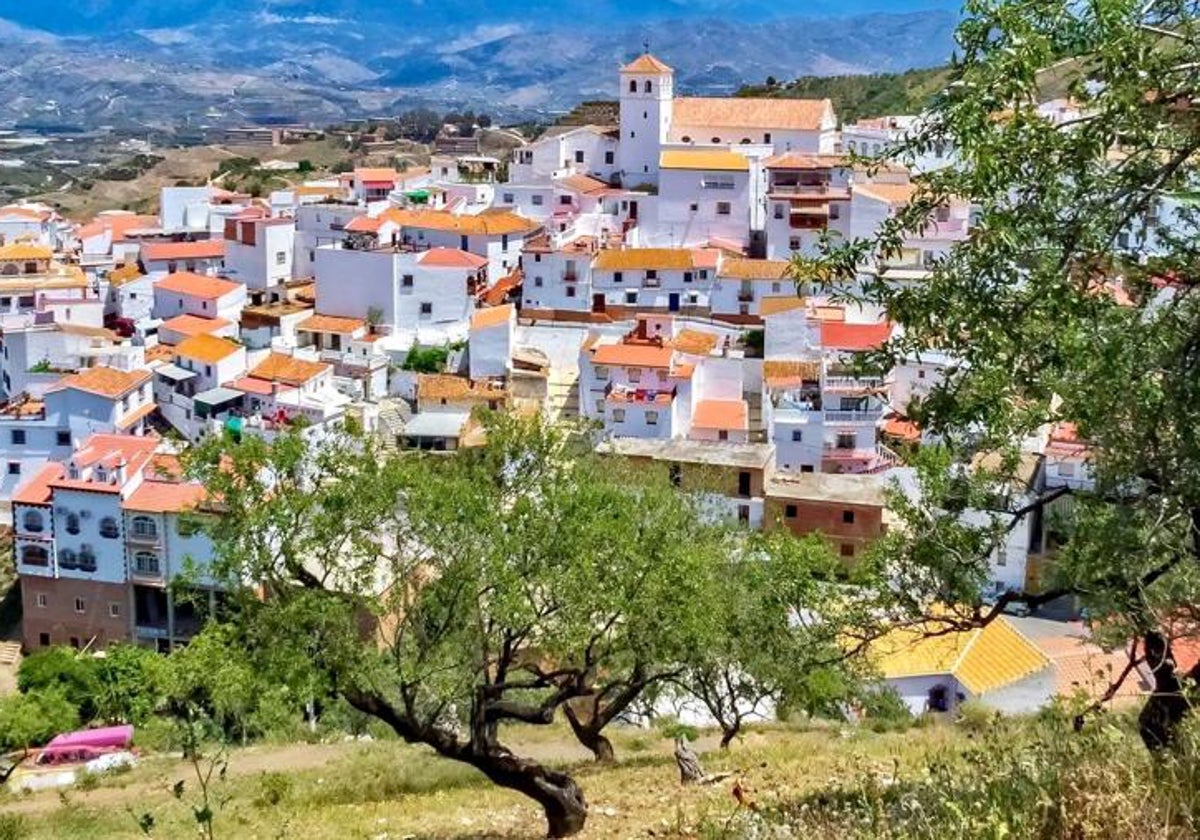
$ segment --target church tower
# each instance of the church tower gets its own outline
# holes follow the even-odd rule
[[[623,184],[627,189],[645,183],[658,184],[660,148],[667,142],[671,124],[674,93],[674,70],[647,52],[620,70],[620,137],[618,151],[618,160]]]

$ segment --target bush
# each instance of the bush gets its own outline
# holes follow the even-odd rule
[[[164,689],[165,660],[151,649],[129,644],[120,644],[108,648],[105,657],[95,661],[95,669],[98,686],[95,703],[98,716],[110,722],[122,722],[140,725],[150,718],[161,703]]]
[[[0,840],[23,840],[31,835],[31,831],[27,822],[24,817],[18,814],[6,814],[0,813]]]
[[[969,732],[978,733],[986,731],[996,724],[999,718],[998,713],[977,700],[969,700],[959,706],[958,711],[957,724]]]
[[[18,671],[18,689],[24,693],[57,690],[78,709],[83,719],[91,719],[95,713],[95,698],[99,689],[96,660],[87,656],[81,656],[72,648],[59,646],[36,652],[22,661]]]
[[[276,807],[290,797],[294,784],[293,779],[288,775],[277,772],[264,772],[259,779],[260,789],[259,793],[255,800],[255,804],[259,807]]]
[[[33,690],[22,694],[11,695],[0,700],[0,752],[42,745],[59,733],[76,729],[80,721],[78,708],[65,697],[60,688],[54,688]]]
[[[873,731],[880,732],[905,729],[913,724],[914,716],[896,690],[890,687],[872,687],[863,692],[860,703],[865,722]]]
[[[438,347],[422,348],[415,346],[409,352],[402,366],[403,370],[427,374],[441,373],[444,369],[449,356],[449,350],[444,347]]]

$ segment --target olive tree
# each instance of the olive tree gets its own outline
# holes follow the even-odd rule
[[[952,359],[943,380],[905,410],[939,445],[921,458],[922,499],[895,503],[902,524],[887,537],[892,573],[915,613],[936,602],[961,605],[940,619],[974,626],[993,619],[1015,601],[1037,606],[1062,597],[1078,598],[1108,643],[1123,643],[1154,672],[1156,689],[1142,714],[1142,736],[1152,748],[1167,743],[1188,708],[1171,652],[1171,634],[1197,627],[1200,578],[1200,300],[1195,293],[1200,259],[1196,206],[1200,144],[1200,28],[1196,3],[1179,0],[967,0],[950,82],[913,133],[891,157],[908,162],[935,150],[952,150],[953,164],[920,177],[914,198],[870,239],[839,242],[817,260],[797,260],[797,278],[882,307],[904,330],[872,360],[884,366],[936,352]],[[978,597],[992,553],[1021,518],[1050,518],[1069,495],[1068,540],[1056,552],[1044,586],[1013,590],[989,605]],[[1095,487],[1077,482],[1029,496],[1003,493],[1021,474],[1023,442],[1067,422],[1089,447]],[[916,235],[936,232],[938,208],[954,200],[971,202],[975,217],[970,237],[933,263],[927,280],[896,284],[882,270]],[[984,498],[1002,515],[983,526],[967,526],[960,512]],[[1057,118],[1038,104],[1053,97],[1069,100],[1074,111]]]
[[[243,596],[241,616],[252,616],[243,636],[261,646],[300,649],[331,690],[405,739],[476,768],[494,783],[523,793],[542,806],[551,836],[567,836],[582,830],[587,814],[584,794],[571,775],[517,753],[505,742],[506,724],[548,725],[568,702],[618,694],[613,703],[635,699],[653,673],[665,677],[686,650],[706,646],[724,534],[700,521],[688,498],[669,484],[596,459],[581,441],[539,423],[494,417],[487,421],[487,445],[453,454],[384,454],[365,438],[354,434],[328,435],[315,444],[298,432],[267,443],[259,439],[211,442],[192,456],[192,472],[204,480],[220,513],[207,524],[218,554],[217,571]],[[297,658],[282,656],[294,671]]]

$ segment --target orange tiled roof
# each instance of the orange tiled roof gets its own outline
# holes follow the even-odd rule
[[[672,347],[646,343],[619,343],[615,344],[604,344],[595,348],[592,355],[592,361],[594,365],[626,367],[651,368],[669,368],[673,352]]]
[[[106,367],[92,367],[64,377],[55,385],[55,390],[70,388],[110,398],[119,398],[139,387],[152,377],[151,371],[144,369],[128,372]]]
[[[867,196],[894,206],[905,205],[909,203],[917,191],[917,186],[912,183],[897,184],[885,183],[865,183],[855,185],[854,191]]]
[[[153,414],[157,409],[157,404],[151,401],[129,412],[125,415],[117,420],[114,425],[118,430],[125,431],[131,428],[139,421]]]
[[[46,221],[49,217],[49,213],[42,211],[37,211],[30,208],[11,205],[0,207],[0,217],[8,216],[21,218],[33,221]]]
[[[808,170],[834,168],[846,166],[846,159],[843,155],[827,154],[815,154],[792,151],[768,158],[763,162],[766,169],[791,169]]]
[[[594,263],[594,269],[603,271],[626,270],[687,270],[694,267],[694,256],[691,250],[668,248],[630,248],[626,249],[608,249],[600,251]]]
[[[316,333],[343,334],[351,334],[367,327],[367,322],[361,319],[326,315],[316,313],[296,326],[298,330]]]
[[[716,334],[690,329],[682,329],[672,340],[673,347],[680,352],[690,355],[707,356],[714,350],[721,339]]]
[[[147,363],[160,360],[171,360],[174,355],[174,349],[166,345],[160,344],[145,350],[145,358]]]
[[[527,234],[539,229],[541,224],[507,211],[481,213],[477,215],[458,215],[440,210],[407,210],[393,209],[384,212],[383,217],[402,227],[450,232],[462,235],[497,236],[509,234]]]
[[[223,258],[225,254],[225,244],[223,239],[211,239],[191,242],[178,242],[144,243],[141,248],[142,258],[147,261],[181,260],[194,259],[216,259]]]
[[[807,304],[805,299],[792,295],[767,297],[761,299],[759,308],[762,316],[769,316],[804,308]]]
[[[431,249],[421,254],[417,259],[417,263],[424,267],[441,268],[455,268],[473,270],[477,270],[487,265],[488,261],[486,258],[458,249],[440,247]]]
[[[733,279],[778,281],[788,278],[791,266],[790,262],[783,260],[751,259],[730,259],[725,261],[720,270],[720,276]]]
[[[141,272],[136,263],[130,263],[115,268],[107,274],[107,278],[109,285],[115,287],[119,287],[145,276]]]
[[[427,374],[418,376],[417,391],[418,403],[428,400],[445,400],[449,402],[466,400],[479,401],[501,400],[506,397],[506,392],[502,389],[475,386],[471,381],[463,377],[445,374]]]
[[[232,322],[222,318],[205,318],[189,314],[182,314],[165,321],[160,327],[189,337],[204,334],[210,334],[230,326]]]
[[[509,304],[493,307],[477,310],[472,316],[470,324],[470,330],[477,330],[508,323],[515,310],[514,305]]]
[[[702,400],[696,404],[691,425],[695,428],[709,430],[745,430],[749,429],[748,418],[748,403],[743,400]]]
[[[197,274],[189,272],[178,272],[168,275],[154,284],[156,290],[161,289],[165,291],[197,298],[216,299],[235,291],[240,288],[240,284],[225,279]]]
[[[195,508],[207,496],[204,487],[196,483],[171,481],[145,480],[123,503],[123,507],[133,511],[157,513],[182,512]]]
[[[279,353],[271,352],[265,360],[248,373],[253,378],[299,386],[324,373],[330,368],[328,364],[310,361]]]
[[[79,466],[85,468],[100,464],[114,468],[124,461],[127,477],[132,476],[150,460],[159,443],[158,438],[115,434],[94,434],[85,441],[80,449],[73,454],[71,460]],[[101,483],[90,479],[72,479],[64,476],[50,482],[50,486],[67,489],[82,489],[110,493],[120,493],[121,485]]]
[[[620,72],[625,73],[649,74],[672,73],[673,69],[669,66],[654,56],[648,53],[645,53],[636,59],[622,67]]]
[[[827,114],[833,110],[830,100],[739,98],[676,98],[673,107],[673,124],[679,128],[686,127],[690,129],[729,128],[796,130],[814,131],[820,129]]]
[[[609,189],[609,185],[604,182],[586,175],[578,174],[574,174],[567,177],[560,179],[558,183],[563,188],[586,195],[603,191]]]
[[[93,221],[79,228],[77,235],[80,239],[85,239],[100,235],[106,232],[111,232],[111,238],[114,243],[126,241],[128,232],[142,228],[155,229],[159,227],[159,220],[154,216],[130,214],[98,215]]]
[[[246,376],[233,381],[227,384],[230,388],[248,393],[259,395],[270,395],[275,390],[272,383],[266,380]]]
[[[354,233],[378,233],[384,220],[379,217],[371,217],[363,215],[355,218],[345,225],[344,231]]]
[[[178,344],[175,348],[175,355],[209,363],[218,362],[234,354],[242,347],[238,344],[229,340],[207,334],[200,334],[188,338]]]
[[[887,419],[882,430],[883,435],[909,442],[916,442],[920,440],[921,434],[919,427],[912,421],[899,415],[894,415]]]
[[[354,170],[354,175],[357,180],[361,182],[396,182],[401,180],[402,175],[393,169],[387,168],[359,168]]]
[[[514,269],[510,274],[498,281],[484,292],[479,298],[482,303],[491,306],[497,306],[503,302],[510,292],[522,285],[523,281],[523,272],[519,269]]]
[[[23,504],[40,505],[49,504],[52,500],[51,483],[59,479],[64,473],[64,467],[62,463],[52,462],[44,465],[42,469],[32,477],[18,486],[11,499],[13,504]]]
[[[890,339],[893,327],[889,321],[867,324],[824,321],[821,324],[821,341],[825,348],[858,351],[878,348]]]

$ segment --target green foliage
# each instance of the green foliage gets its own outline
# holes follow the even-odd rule
[[[700,837],[837,837],[849,840],[940,840],[947,837],[1007,838],[1011,840],[1044,840],[1048,838],[1082,838],[1086,840],[1165,840],[1194,836],[1200,825],[1200,753],[1194,727],[1186,731],[1179,750],[1152,769],[1128,730],[1108,723],[1078,735],[1066,719],[1032,725],[1011,724],[993,728],[962,754],[940,755],[915,770],[897,773],[895,767],[864,769],[855,780],[837,783],[807,796],[702,827]]]
[[[255,802],[259,807],[277,807],[290,797],[294,786],[294,780],[289,776],[280,772],[266,772],[261,775],[259,779],[260,790]]]
[[[167,664],[164,658],[150,649],[130,644],[121,644],[108,647],[105,656],[94,662],[97,686],[94,703],[97,717],[109,721],[143,725],[157,709],[163,696]]]
[[[919,113],[929,106],[950,79],[950,69],[943,67],[911,70],[902,73],[835,76],[805,76],[780,85],[770,77],[763,86],[747,86],[738,91],[738,96],[808,99],[831,99],[838,117],[845,122],[853,122],[865,118]]]
[[[427,374],[443,373],[450,351],[445,347],[430,347],[424,348],[414,345],[406,356],[402,366],[403,370]]]
[[[58,646],[38,651],[23,659],[18,670],[18,689],[24,693],[45,692],[50,691],[57,692],[78,710],[79,714],[86,720],[96,716],[96,702],[99,686],[95,659],[65,646]]]
[[[0,840],[25,840],[31,835],[31,829],[25,817],[19,814],[0,813]]]
[[[61,687],[54,686],[47,688],[40,688],[0,698],[0,752],[15,749],[25,749],[43,744],[59,733],[76,729],[80,722],[78,707],[65,696]]]
[[[913,723],[913,715],[897,691],[890,686],[871,686],[860,693],[858,704],[861,712],[868,726],[879,732],[906,728]]]

